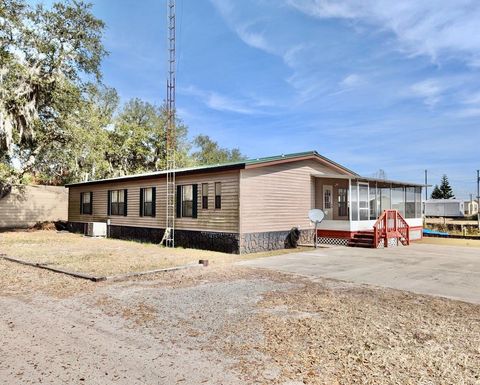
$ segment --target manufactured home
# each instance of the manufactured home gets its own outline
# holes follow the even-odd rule
[[[320,207],[325,213],[325,219],[318,227],[318,243],[379,247],[405,243],[422,237],[422,208],[421,197],[422,185],[364,177],[313,151],[218,165],[180,169],[176,170],[176,198],[175,245],[234,253],[244,253],[283,248],[290,230],[296,226],[300,231],[300,242],[312,244],[314,237],[314,225],[308,220],[308,210]],[[69,184],[69,224],[72,231],[84,232],[88,222],[107,222],[109,237],[160,242],[165,231],[166,215],[166,171],[160,171],[143,174]]]

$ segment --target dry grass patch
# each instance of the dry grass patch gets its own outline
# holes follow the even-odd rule
[[[257,329],[263,332],[264,338],[259,344],[241,346],[241,353],[237,350],[234,354],[242,354],[240,369],[247,379],[254,373],[261,374],[273,367],[278,368],[279,374],[272,379],[265,378],[263,384],[279,384],[286,380],[299,381],[305,384],[480,384],[480,306],[445,299],[416,295],[388,289],[367,288],[337,283],[331,286],[305,281],[301,288],[288,291],[278,291],[267,293],[259,304],[261,310],[257,317]],[[259,354],[270,358],[268,362],[251,359]]]
[[[112,239],[96,238],[87,237],[77,234],[52,231],[17,231],[0,233],[0,253],[4,253],[11,257],[55,267],[74,272],[79,272],[97,276],[106,276],[159,269],[194,263],[201,259],[208,259],[211,264],[216,265],[227,264],[240,260],[256,258],[303,250],[295,249],[243,255],[235,255],[204,250],[176,248],[170,249],[154,244]]]
[[[0,296],[21,296],[30,299],[35,295],[41,293],[59,298],[63,298],[80,293],[86,293],[102,286],[101,284],[92,285],[92,282],[83,280],[60,274],[55,273],[40,269],[14,263],[0,259]]]

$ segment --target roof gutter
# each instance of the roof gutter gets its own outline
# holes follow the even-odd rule
[[[430,187],[433,185],[417,183],[394,180],[381,179],[377,178],[365,177],[358,175],[353,176],[333,174],[312,174],[313,177],[322,178],[340,179],[361,180],[365,181],[383,183],[417,187]]]

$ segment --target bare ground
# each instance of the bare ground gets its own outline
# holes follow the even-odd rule
[[[327,280],[312,281],[292,275],[224,265],[145,277],[120,283],[92,283],[33,268],[0,261],[0,381],[7,384],[68,383],[103,384],[395,384],[480,384],[480,306],[461,302]]]
[[[480,240],[472,239],[461,239],[451,238],[429,237],[425,237],[418,241],[414,241],[417,243],[429,244],[445,246],[449,246],[480,247]]]

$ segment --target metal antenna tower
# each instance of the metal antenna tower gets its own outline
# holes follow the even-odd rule
[[[175,150],[176,146],[175,139],[175,120],[176,76],[176,0],[167,0],[167,24],[168,28],[167,33],[168,62],[166,107],[167,113],[166,148],[166,172],[166,228],[164,236],[165,247],[175,247],[174,237],[175,219]]]

